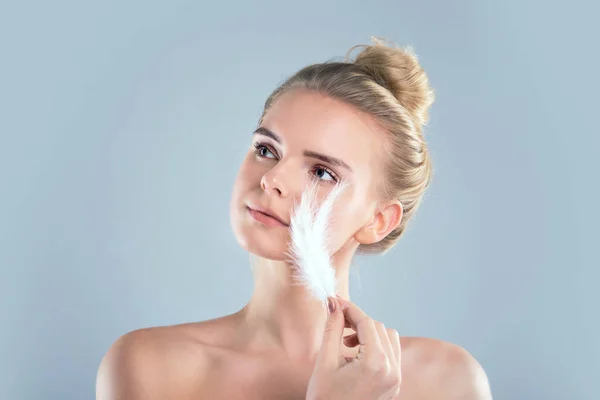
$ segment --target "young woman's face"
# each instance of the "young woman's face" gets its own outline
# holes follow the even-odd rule
[[[321,199],[330,191],[337,180],[344,179],[350,184],[338,199],[332,211],[332,217],[335,222],[331,232],[333,251],[338,250],[353,240],[360,241],[355,233],[372,221],[376,205],[376,189],[381,180],[384,154],[383,145],[385,138],[382,128],[369,116],[359,112],[351,106],[321,94],[300,90],[285,92],[264,116],[262,125],[249,140],[252,144],[240,168],[234,187],[230,206],[231,224],[239,244],[248,251],[259,256],[274,260],[284,260],[290,243],[289,226],[293,206],[310,180],[318,180],[318,195]],[[282,223],[263,217],[257,208],[277,217]]]

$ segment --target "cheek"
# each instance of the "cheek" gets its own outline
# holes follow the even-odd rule
[[[288,250],[288,244],[289,236],[285,229],[271,228],[267,228],[260,225],[251,218],[247,213],[245,206],[245,202],[251,198],[256,199],[262,189],[260,187],[260,181],[264,173],[264,167],[254,161],[252,153],[245,158],[239,170],[233,186],[230,208],[230,221],[231,227],[239,245],[245,250],[251,253],[268,259],[279,260],[283,260],[285,252]]]
[[[263,160],[258,160],[253,152],[250,152],[246,157],[240,167],[238,174],[238,180],[241,185],[248,187],[256,187],[260,186],[261,179],[269,170],[272,166],[270,162]]]
[[[358,201],[358,198],[355,194],[350,196],[345,196],[339,200],[334,208],[332,216],[332,223],[330,231],[331,245],[333,250],[337,250],[343,246],[365,223],[367,214],[366,209],[362,201]]]
[[[254,155],[252,153],[248,153],[244,159],[242,163],[238,172],[238,178],[247,178],[252,175],[253,169],[255,168],[253,160]]]
[[[234,183],[233,192],[236,194],[243,194],[245,190],[246,190],[260,184],[261,175],[261,171],[253,161],[253,154],[248,154],[241,164],[237,174],[236,179]]]
[[[248,154],[240,166],[239,170],[233,185],[230,201],[230,205],[229,209],[230,213],[230,221],[234,228],[238,220],[241,216],[244,198],[254,183],[252,183],[250,165],[252,163]]]

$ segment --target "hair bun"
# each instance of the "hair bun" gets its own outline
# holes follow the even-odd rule
[[[354,46],[348,51],[347,60],[349,55],[356,47],[363,47],[353,62],[365,68],[366,72],[378,83],[390,91],[411,115],[418,128],[427,123],[429,118],[429,109],[435,98],[433,90],[430,85],[428,78],[411,47],[400,48],[394,45],[388,46],[383,39],[376,37],[370,37],[375,44],[371,45],[360,45]]]

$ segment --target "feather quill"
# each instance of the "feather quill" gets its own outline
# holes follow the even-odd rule
[[[300,201],[295,203],[291,215],[290,229],[291,233],[291,242],[288,254],[291,258],[295,267],[293,278],[297,283],[305,286],[310,294],[319,300],[326,306],[327,298],[337,294],[337,283],[331,258],[332,254],[330,246],[331,211],[336,200],[349,184],[345,181],[341,181],[334,186],[323,201],[319,204],[317,200],[318,181],[312,181],[302,193]]]

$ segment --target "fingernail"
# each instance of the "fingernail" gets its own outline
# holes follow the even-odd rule
[[[329,310],[332,314],[335,311],[336,307],[335,300],[334,302],[332,298],[328,298],[328,304]]]

